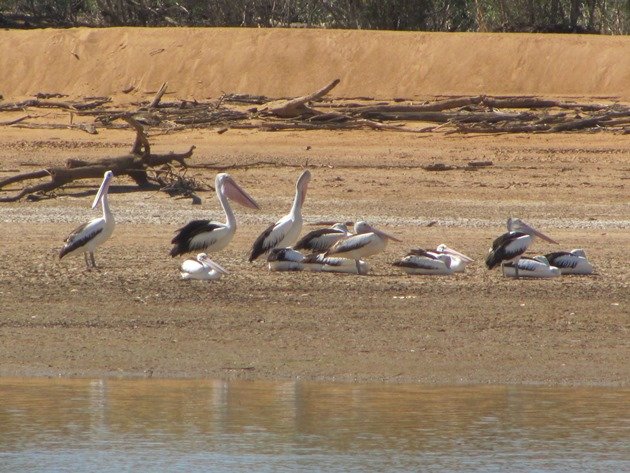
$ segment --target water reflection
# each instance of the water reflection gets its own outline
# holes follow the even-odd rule
[[[266,382],[183,380],[96,380],[0,379],[0,471],[157,471],[180,471],[203,470],[244,471],[315,470],[338,471],[433,470],[440,471],[615,471],[630,470],[630,390],[601,388],[469,387],[420,387],[413,385],[366,385],[299,382]]]

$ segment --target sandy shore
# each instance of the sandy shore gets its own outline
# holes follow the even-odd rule
[[[92,215],[84,188],[69,188],[55,200],[0,205],[1,237],[0,295],[2,304],[0,359],[2,375],[139,376],[282,378],[438,383],[517,383],[626,385],[629,378],[627,251],[630,241],[630,220],[625,183],[628,176],[628,137],[598,135],[487,137],[418,137],[364,132],[267,134],[234,130],[222,136],[199,132],[153,137],[155,150],[177,150],[192,142],[199,147],[190,164],[222,163],[240,166],[266,160],[276,164],[236,169],[231,173],[263,205],[261,213],[238,208],[239,229],[232,245],[214,258],[232,272],[216,283],[178,281],[178,260],[167,257],[172,231],[191,218],[223,218],[213,192],[202,193],[202,207],[158,193],[118,193],[116,186],[132,183],[117,179],[110,199],[118,224],[114,237],[96,254],[102,269],[85,272],[81,255],[58,261],[55,254],[69,230]],[[385,253],[370,259],[374,271],[367,277],[312,273],[270,274],[263,263],[248,264],[245,256],[256,234],[290,208],[295,180],[307,158],[314,176],[303,212],[308,222],[365,218],[399,236],[405,243],[390,245]],[[484,268],[483,259],[492,239],[502,231],[509,214],[527,219],[557,239],[564,249],[583,247],[596,266],[598,275],[543,281],[510,281]],[[20,131],[17,142],[12,132],[0,134],[3,169],[20,168],[25,161],[43,166],[76,155],[95,157],[125,146],[129,132],[107,132],[92,139],[65,130],[43,140],[39,132]],[[402,276],[390,263],[413,246],[430,247],[444,242],[477,259],[466,274],[445,278]],[[481,156],[495,165],[478,171],[428,172],[419,167],[435,161],[460,164]],[[212,182],[215,170],[190,169],[196,177]],[[557,249],[540,242],[535,252]]]

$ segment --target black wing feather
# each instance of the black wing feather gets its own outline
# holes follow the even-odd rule
[[[575,268],[578,262],[578,258],[563,259],[563,257],[570,256],[568,257],[575,256],[572,253],[564,251],[557,252],[553,252],[546,255],[545,256],[551,265],[560,268]]]
[[[196,236],[203,233],[210,232],[223,226],[212,222],[208,220],[193,220],[184,226],[178,229],[176,235],[170,242],[175,245],[171,250],[169,254],[173,257],[193,251],[205,249],[206,246],[191,246],[191,240]]]
[[[91,222],[88,222],[76,228],[65,240],[66,244],[62,248],[60,251],[59,258],[63,258],[67,254],[83,246],[97,235],[103,231],[103,228],[98,229],[98,230],[87,235],[80,239],[76,239],[77,237]]]
[[[271,248],[273,248],[277,242],[270,242],[270,241],[265,244],[265,241],[269,236],[273,230],[276,225],[275,223],[271,225],[260,234],[255,241],[252,247],[251,253],[249,257],[249,262],[252,262]]]
[[[330,228],[323,228],[311,231],[298,241],[294,247],[294,249],[298,250],[302,249],[316,251],[325,251],[329,249],[331,245],[325,244],[316,245],[316,239],[321,237],[325,235],[334,234],[346,234],[341,230]]]
[[[523,236],[527,236],[527,234],[523,232],[507,232],[495,239],[492,246],[492,250],[490,250],[485,262],[488,269],[492,269],[504,261],[509,260],[520,254],[521,254],[525,251],[510,252],[506,251],[507,245],[514,240]]]

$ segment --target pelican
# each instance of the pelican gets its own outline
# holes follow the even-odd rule
[[[466,267],[470,263],[475,261],[473,259],[451,248],[444,244],[439,244],[436,249],[437,254],[445,254],[450,256],[451,261],[450,266],[451,272],[464,272]]]
[[[218,264],[210,259],[206,253],[199,253],[195,259],[187,259],[181,264],[180,269],[181,278],[186,280],[190,279],[203,280],[215,280],[220,278],[224,274],[228,274],[228,271]]]
[[[111,235],[115,227],[115,222],[108,203],[108,191],[111,180],[113,177],[113,172],[108,170],[104,174],[104,178],[92,204],[92,209],[96,208],[100,201],[103,212],[103,216],[92,220],[85,224],[77,228],[66,238],[65,243],[59,254],[60,259],[66,255],[78,249],[82,249],[87,267],[96,267],[94,252],[96,248],[107,240]]]
[[[299,271],[304,269],[303,261],[305,257],[300,252],[290,248],[273,248],[269,253],[267,257],[268,266],[270,271]]]
[[[386,248],[389,239],[399,242],[402,241],[384,232],[373,227],[365,221],[360,221],[355,224],[355,235],[348,237],[337,242],[328,250],[323,254],[327,257],[335,255],[355,260],[357,273],[361,275],[360,259],[381,252]]]
[[[293,204],[289,213],[274,224],[270,226],[262,233],[258,236],[253,245],[249,258],[249,262],[252,262],[262,255],[269,252],[272,248],[290,247],[296,243],[299,237],[302,227],[303,221],[301,212],[303,204],[305,200],[308,184],[311,178],[311,174],[309,170],[305,170],[299,178],[296,184],[296,192]]]
[[[305,257],[302,263],[305,271],[316,271],[354,274],[365,275],[369,272],[370,268],[369,264],[362,260],[354,261],[356,260],[340,257],[332,257],[326,256],[323,254],[312,254]]]
[[[194,220],[177,230],[177,234],[172,240],[173,247],[169,253],[173,257],[195,251],[204,250],[208,252],[216,252],[226,247],[232,239],[236,230],[236,219],[228,199],[233,200],[248,208],[261,209],[255,200],[235,182],[233,178],[227,173],[221,173],[216,176],[215,183],[216,194],[226,216],[226,224],[205,220]]]
[[[427,251],[420,249],[413,249],[404,257],[400,260],[393,263],[394,266],[399,267],[408,274],[425,275],[449,275],[455,272],[452,268],[452,260],[455,258],[445,253],[435,253],[431,251]]]
[[[502,266],[504,276],[518,278],[518,277],[535,278],[551,278],[560,276],[561,272],[559,268],[550,265],[549,262],[545,256],[537,256],[533,258],[527,257],[522,257],[517,261],[504,264]]]
[[[516,263],[532,243],[536,237],[538,237],[553,244],[557,244],[557,242],[543,234],[521,220],[517,219],[509,218],[507,224],[509,231],[495,239],[486,259],[486,265],[488,269],[492,269],[498,265],[512,262]],[[519,271],[519,266],[515,265],[515,272],[517,278]]]
[[[310,232],[300,239],[294,247],[297,250],[308,250],[316,253],[327,251],[333,244],[342,239],[351,235],[345,223],[335,223],[332,227],[314,230]]]
[[[580,249],[574,249],[569,252],[562,251],[560,252],[555,252],[545,255],[551,265],[558,267],[560,270],[561,274],[580,274],[584,275],[593,273],[593,267],[586,257],[584,250]]]

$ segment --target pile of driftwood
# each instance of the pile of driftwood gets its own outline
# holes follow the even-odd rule
[[[14,118],[0,122],[0,126],[36,128],[71,128],[94,134],[101,128],[119,128],[131,126],[136,132],[136,139],[129,154],[92,162],[69,158],[65,166],[19,174],[0,180],[0,190],[12,184],[39,180],[35,184],[24,187],[14,195],[0,198],[0,202],[16,201],[25,197],[36,199],[77,180],[101,178],[106,169],[110,169],[117,175],[128,175],[141,187],[159,188],[172,194],[192,197],[194,204],[200,201],[194,193],[201,186],[182,172],[174,172],[171,163],[176,162],[185,170],[187,160],[192,154],[194,146],[184,153],[152,154],[145,130],[149,128],[166,133],[193,128],[211,128],[221,133],[233,128],[247,128],[265,131],[296,130],[341,130],[368,129],[418,133],[550,133],[576,131],[630,133],[630,106],[618,103],[603,104],[545,100],[533,97],[491,97],[485,96],[455,97],[419,104],[409,100],[377,101],[370,98],[326,100],[325,96],[340,82],[336,80],[312,94],[290,99],[272,100],[266,97],[240,94],[225,94],[217,100],[204,102],[187,100],[163,101],[168,86],[164,83],[150,101],[133,104],[131,108],[116,106],[109,97],[87,97],[82,100],[67,100],[62,94],[39,94],[32,99],[19,102],[0,102],[0,114],[10,111]],[[49,115],[33,112],[42,109],[60,109],[70,113],[67,123],[53,122],[41,121]],[[451,167],[437,165],[426,170],[447,170]],[[485,161],[470,166],[486,166]],[[15,112],[26,113],[16,118]]]
[[[336,80],[317,91],[302,97],[274,101],[266,97],[240,94],[225,94],[217,100],[205,101],[180,100],[176,101],[162,101],[168,85],[163,84],[151,101],[135,103],[136,110],[118,107],[107,97],[88,97],[81,101],[63,101],[59,94],[40,94],[36,98],[16,103],[0,103],[0,112],[24,110],[26,115],[0,123],[6,126],[46,128],[74,128],[90,133],[98,133],[98,129],[120,127],[117,117],[132,115],[143,126],[169,132],[194,128],[214,128],[221,132],[234,128],[250,128],[265,131],[296,130],[336,130],[369,129],[421,133],[439,132],[448,133],[548,133],[575,131],[630,133],[630,105],[617,103],[602,104],[540,99],[535,97],[499,97],[479,96],[457,97],[421,103],[400,99],[389,102],[377,101],[369,98],[328,100],[324,98],[340,81]],[[70,124],[32,122],[32,118],[41,118],[28,112],[38,108],[57,108],[71,111]],[[74,124],[74,117],[93,117],[93,123]]]

